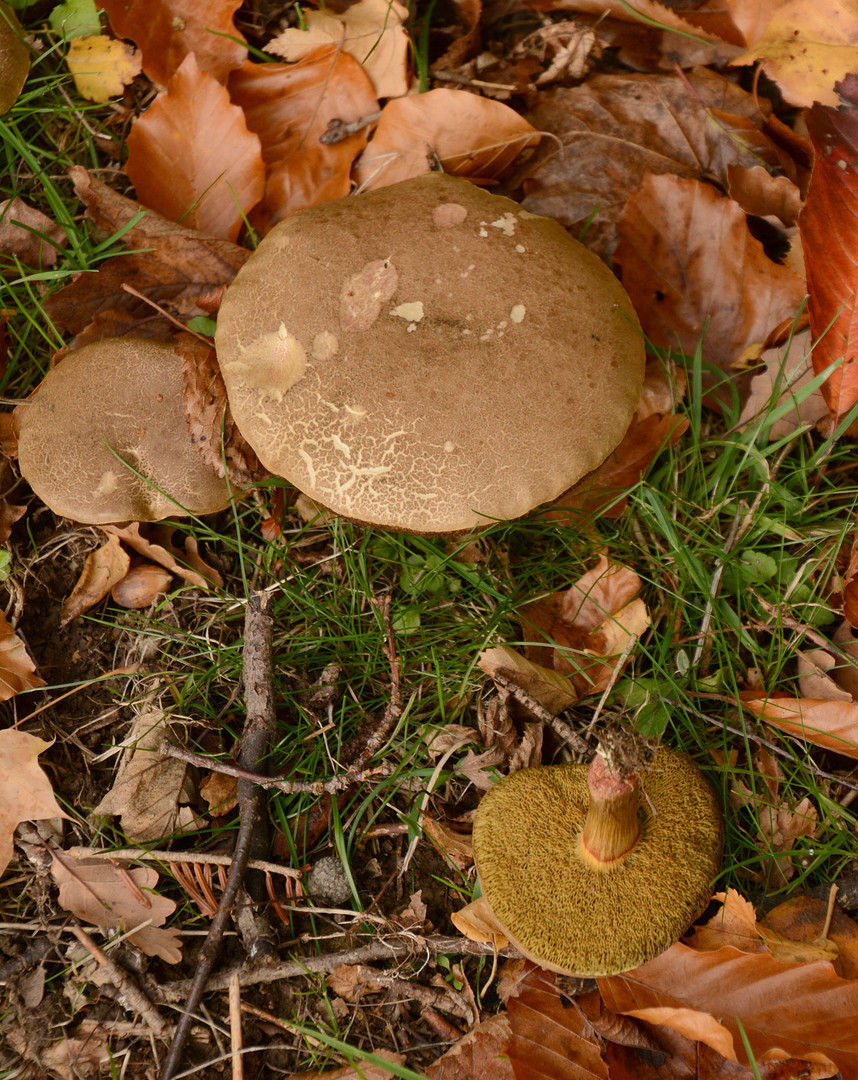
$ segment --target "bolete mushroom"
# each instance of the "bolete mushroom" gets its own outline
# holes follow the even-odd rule
[[[39,498],[57,513],[81,522],[99,524],[132,520],[151,521],[186,514],[207,514],[223,508],[229,501],[229,487],[202,458],[192,442],[183,410],[182,359],[169,344],[129,337],[103,340],[69,353],[47,375],[24,407],[19,429],[19,463],[22,474]]]
[[[554,972],[590,977],[619,973],[642,964],[673,944],[707,905],[720,860],[723,825],[712,789],[689,756],[661,747],[640,775],[625,776],[613,771],[600,753],[590,765],[563,764],[520,770],[501,780],[482,798],[474,821],[473,842],[475,861],[484,898],[504,935],[528,958]]]
[[[338,514],[365,523],[421,533],[462,531],[496,519],[514,519],[561,494],[604,460],[625,434],[639,399],[644,371],[644,341],[627,294],[606,266],[553,220],[526,212],[515,201],[491,195],[462,179],[431,172],[418,178],[300,211],[273,228],[227,289],[217,322],[216,346],[234,420],[266,468]]]

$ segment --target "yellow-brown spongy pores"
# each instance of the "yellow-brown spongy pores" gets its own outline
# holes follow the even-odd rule
[[[556,765],[523,770],[506,777],[483,797],[472,831],[475,860],[484,897],[510,941],[526,956],[549,970],[589,977],[612,974],[631,969],[659,954],[675,942],[707,905],[720,862],[723,837],[722,817],[712,788],[689,757],[662,747],[650,767],[641,774],[642,840],[621,866],[606,872],[587,867],[578,857],[577,844],[589,803],[586,765]]]

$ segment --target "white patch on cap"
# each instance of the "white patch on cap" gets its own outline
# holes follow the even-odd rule
[[[515,214],[508,212],[501,217],[490,223],[492,227],[498,229],[508,236],[514,235],[516,226]]]
[[[339,343],[336,335],[329,331],[322,331],[314,337],[311,349],[311,354],[314,359],[318,361],[325,361],[331,359],[338,351]]]
[[[277,330],[263,334],[246,346],[239,343],[239,352],[243,359],[224,364],[230,373],[234,372],[246,387],[280,402],[287,391],[303,376],[307,363],[305,347],[281,322]]]
[[[424,310],[422,301],[414,301],[400,304],[390,312],[391,315],[404,319],[412,323],[416,323],[422,320],[424,316]]]
[[[526,310],[525,306],[522,304],[516,304],[511,309],[509,317],[511,322],[515,324],[520,324],[523,320],[525,316]]]

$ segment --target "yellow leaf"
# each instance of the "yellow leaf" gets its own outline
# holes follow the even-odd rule
[[[84,99],[98,103],[102,103],[122,93],[123,89],[141,70],[140,53],[124,42],[101,35],[76,38],[71,41],[66,59],[67,65],[74,79],[78,92]]]

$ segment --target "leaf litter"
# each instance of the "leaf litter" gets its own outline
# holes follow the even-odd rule
[[[799,402],[797,414],[767,431],[776,440],[832,414],[836,423],[855,402],[850,315],[856,280],[849,246],[853,82],[839,61],[841,41],[830,27],[849,7],[829,0],[812,13],[798,0],[671,11],[654,1],[540,3],[557,20],[500,57],[479,50],[492,31],[478,4],[462,4],[436,70],[440,86],[415,94],[404,9],[372,1],[306,14],[306,24],[262,35],[234,2],[122,4],[104,5],[114,35],[133,41],[156,94],[142,111],[131,90],[128,174],[145,209],[78,167],[72,175],[98,238],[120,252],[48,297],[49,311],[74,348],[107,334],[173,335],[176,324],[215,316],[220,295],[247,256],[248,224],[261,232],[296,209],[441,166],[485,183],[511,183],[529,210],[552,213],[620,268],[649,337],[664,349],[693,353],[705,326],[704,357],[727,375],[762,360],[768,381],[753,389],[740,425],[757,422],[781,379]],[[836,908],[829,929],[770,913],[765,925],[735,892],[726,893],[720,913],[645,968],[599,981],[599,990],[569,995],[561,979],[507,961],[498,986],[503,1010],[463,1032],[425,1005],[421,1016],[437,1031],[455,1032],[454,1045],[428,1076],[633,1076],[645,1053],[661,1053],[672,1075],[749,1074],[858,1075],[850,1029],[856,969],[845,961],[855,926]],[[431,750],[440,768],[472,741],[481,748],[458,757],[453,774],[485,791],[500,773],[537,765],[556,748],[535,705],[554,715],[611,688],[655,617],[640,595],[646,581],[602,552],[596,568],[518,608],[522,633],[517,645],[487,642],[474,660],[497,685],[472,726],[449,724],[448,743]],[[175,574],[202,597],[225,584],[189,535],[179,547],[170,526],[107,527],[61,613],[64,624],[78,623],[138,572],[134,593],[150,604],[164,600]],[[143,709],[122,741],[120,774],[92,813],[116,815],[130,841],[164,844],[194,821],[192,770],[162,751],[168,716]],[[173,964],[180,962],[179,929],[163,928],[176,906],[153,893],[157,873],[88,857],[85,849],[52,854],[62,904],[89,923],[127,934],[145,953]],[[667,355],[648,371],[645,397],[626,440],[586,486],[543,513],[568,521],[624,512],[626,492],[690,426],[679,413],[684,381]],[[751,680],[732,701],[814,746],[858,757],[848,666],[834,650],[799,656],[799,697]],[[760,745],[748,784],[736,782],[732,798],[759,825],[757,840],[787,881],[795,875],[801,844],[816,839],[822,822],[810,798],[793,798],[777,760]],[[240,484],[259,480],[253,459],[234,439],[209,348],[197,339],[186,405],[195,436]],[[813,350],[796,336],[790,347],[819,374],[844,357],[840,371],[807,399],[772,342],[800,310],[806,281],[795,234],[797,220],[804,252]],[[0,798],[8,829],[59,808],[36,758],[51,745],[28,734],[27,797]],[[420,818],[451,869],[469,869],[468,807],[448,805]],[[764,97],[740,88],[731,69],[759,60],[788,103],[804,107],[813,152]],[[53,266],[60,235],[47,217],[0,241],[15,258]],[[104,1036],[80,1026],[41,1059],[61,1075],[65,1058],[95,1070],[104,1059]],[[44,685],[22,641],[6,622],[6,698]],[[479,83],[480,65],[515,71],[516,109],[508,86]],[[283,64],[249,61],[245,38],[285,57]],[[635,71],[601,73],[605,43]],[[457,65],[477,92],[453,90],[439,77]],[[834,235],[841,238],[831,275],[817,271]],[[778,986],[778,1014],[759,1000],[759,984]],[[748,1063],[732,1016],[739,1018],[758,1061]],[[854,575],[843,566],[842,598],[848,612]],[[458,964],[437,977],[443,989],[464,976]],[[571,23],[569,13],[605,17],[604,24]],[[87,1066],[81,1056],[88,1034],[93,1052]],[[659,24],[643,32],[639,14]],[[758,220],[774,230],[760,241]],[[19,509],[9,504],[10,535]]]

